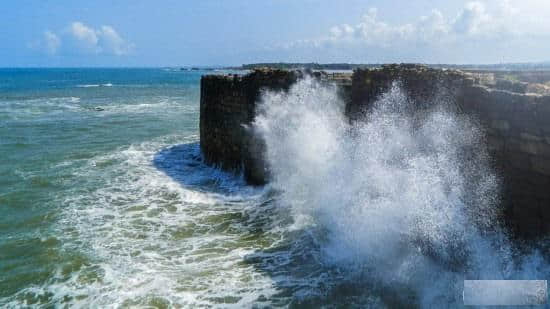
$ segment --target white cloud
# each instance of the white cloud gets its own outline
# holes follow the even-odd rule
[[[56,54],[58,50],[61,45],[61,41],[59,37],[54,33],[48,30],[43,33],[44,39],[44,47],[46,52],[51,55]]]
[[[398,44],[414,42],[422,42],[426,43],[442,41],[444,39],[464,39],[464,36],[491,36],[500,31],[507,31],[502,28],[498,20],[487,12],[483,3],[479,2],[469,2],[465,6],[454,18],[446,18],[439,10],[435,9],[425,16],[421,16],[415,21],[410,23],[396,24],[392,24],[382,21],[378,17],[378,12],[376,8],[372,8],[363,16],[361,21],[353,27],[346,24],[339,26],[334,26],[331,30],[329,36],[319,39],[319,41],[335,41],[345,38],[349,39],[353,37],[358,41],[370,45],[390,46]],[[348,36],[341,35],[344,33],[343,28]]]
[[[418,39],[419,40],[426,42],[437,39],[440,40],[444,39],[450,32],[450,26],[445,18],[442,13],[438,9],[433,9],[428,16],[421,16],[416,26]]]
[[[29,44],[29,47],[40,49],[51,55],[55,54],[60,50],[62,39],[69,44],[64,44],[63,50],[67,50],[71,52],[94,54],[108,54],[120,56],[130,53],[134,49],[134,44],[124,39],[112,26],[104,25],[97,29],[89,26],[81,22],[77,21],[71,23],[65,30],[58,33],[53,32],[48,30],[44,32],[42,40]]]
[[[511,1],[507,0],[481,0],[466,3],[458,12],[446,16],[439,10],[435,9],[423,16],[419,16],[406,23],[392,23],[379,19],[377,8],[372,8],[355,24],[345,24],[332,26],[325,36],[314,39],[306,39],[284,44],[283,48],[290,50],[294,49],[321,48],[328,54],[341,55],[339,61],[346,60],[346,56],[367,53],[373,57],[381,54],[384,61],[478,61],[472,58],[493,58],[495,62],[501,61],[505,58],[515,59],[539,57],[549,57],[550,37],[550,2],[538,0]],[[540,44],[540,50],[525,50],[521,48],[527,45],[531,46]],[[498,50],[498,46],[510,49],[505,51]],[[473,57],[477,52],[481,57]],[[389,54],[393,55],[389,58],[383,58]]]
[[[73,22],[69,28],[69,33],[79,46],[81,48],[85,51],[96,53],[105,53],[117,55],[119,56],[127,54],[133,49],[134,45],[122,38],[112,26],[104,25],[97,29],[92,28],[87,26],[81,22]]]
[[[27,46],[28,48],[37,50],[44,53],[51,55],[55,55],[58,51],[61,46],[62,42],[60,37],[56,34],[49,30],[45,30],[42,34],[41,38],[34,41],[28,43]]]
[[[466,4],[465,8],[461,11],[456,19],[451,23],[454,31],[459,34],[463,34],[464,33],[474,35],[482,33],[488,33],[488,32],[493,24],[492,17],[485,11],[485,7],[483,3],[477,2],[471,2]]]
[[[69,33],[76,41],[80,46],[82,48],[88,51],[96,52],[98,53],[102,51],[101,47],[97,45],[99,41],[98,36],[99,33],[95,30],[91,28],[80,22],[73,22],[69,27]]]
[[[128,53],[133,49],[134,45],[131,43],[125,41],[115,30],[115,29],[110,26],[102,26],[100,32],[100,42],[104,49],[108,50],[117,55],[124,55]]]

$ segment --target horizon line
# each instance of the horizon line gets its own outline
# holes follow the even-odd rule
[[[443,65],[456,66],[494,66],[517,65],[537,65],[550,66],[550,61],[503,62],[497,63],[439,63],[417,62],[292,62],[278,61],[266,62],[253,62],[236,65],[163,65],[141,65],[129,66],[121,65],[93,66],[95,65],[87,66],[31,66],[0,66],[0,69],[105,69],[118,68],[122,69],[127,68],[207,68],[229,69],[242,67],[247,65],[270,64],[277,64],[298,65],[302,64],[331,65],[375,65],[398,64],[411,64],[445,66]]]

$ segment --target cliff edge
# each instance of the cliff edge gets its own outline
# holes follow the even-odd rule
[[[416,108],[426,108],[440,96],[453,100],[459,112],[469,115],[479,123],[485,132],[484,144],[490,152],[491,162],[503,180],[502,207],[506,220],[513,229],[524,235],[530,236],[550,234],[550,111],[550,96],[529,92],[529,88],[546,90],[540,87],[530,88],[525,82],[495,79],[498,74],[483,72],[465,72],[454,70],[434,69],[416,65],[401,64],[397,65],[385,65],[380,68],[355,70],[352,74],[331,74],[315,72],[316,77],[340,85],[342,97],[346,103],[346,114],[350,121],[358,121],[378,96],[390,88],[397,81],[411,100],[418,103]],[[201,78],[200,123],[200,143],[204,158],[208,163],[230,171],[243,172],[245,178],[250,184],[259,185],[266,183],[269,178],[268,168],[263,158],[263,143],[253,135],[249,127],[255,118],[256,105],[263,90],[287,90],[302,76],[302,72],[279,70],[257,70],[246,75],[206,75]]]

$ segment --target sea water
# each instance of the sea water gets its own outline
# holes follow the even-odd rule
[[[460,307],[464,279],[547,279],[548,263],[537,250],[517,255],[505,232],[496,228],[500,180],[488,164],[486,152],[480,151],[465,161],[462,152],[478,145],[483,133],[471,120],[457,116],[445,104],[421,117],[408,108],[411,103],[397,85],[381,97],[370,114],[359,124],[350,124],[343,115],[343,104],[335,89],[306,78],[286,93],[264,92],[258,114],[252,129],[265,143],[274,181],[263,187],[247,186],[240,175],[229,174],[203,164],[198,142],[200,76],[206,72],[154,69],[0,69],[0,282],[0,307],[77,307],[317,307],[321,305],[371,307]]]

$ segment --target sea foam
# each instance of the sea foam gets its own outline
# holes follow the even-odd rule
[[[439,95],[432,108],[419,110],[396,82],[390,90],[379,97],[360,121],[351,123],[344,115],[344,103],[338,96],[336,87],[322,85],[309,77],[295,84],[288,92],[267,92],[263,95],[254,127],[258,136],[265,141],[267,159],[272,175],[272,186],[281,193],[279,206],[291,210],[296,221],[305,223],[303,228],[317,230],[321,235],[322,256],[325,262],[348,270],[350,279],[362,275],[389,289],[400,286],[411,292],[421,305],[432,306],[460,305],[463,279],[540,279],[548,275],[548,266],[536,252],[513,260],[513,246],[498,223],[500,181],[489,163],[489,158],[482,142],[484,133],[474,121],[456,112],[452,100]]]

